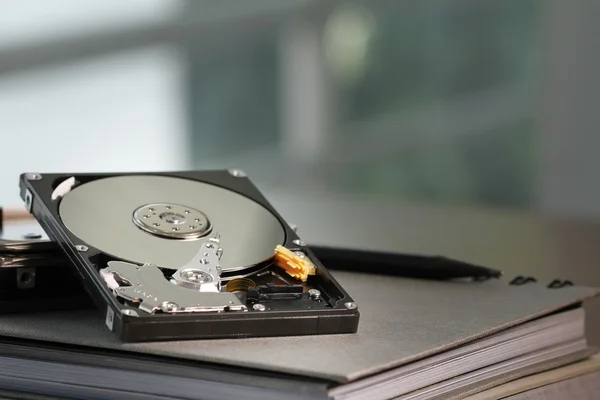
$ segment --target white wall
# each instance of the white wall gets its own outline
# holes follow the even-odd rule
[[[123,28],[127,28],[161,21],[174,16],[180,11],[182,2],[177,0],[129,0],[125,1],[117,0],[58,0],[46,1],[0,0],[0,48],[33,44],[48,40],[53,40],[89,34]]]
[[[179,54],[171,47],[155,47],[95,59],[73,65],[0,76],[0,205],[7,207],[22,204],[18,194],[18,175],[23,172],[45,172],[168,170],[186,168],[188,162],[182,89],[184,74]]]

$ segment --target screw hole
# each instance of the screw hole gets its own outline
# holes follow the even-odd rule
[[[20,275],[19,279],[21,283],[26,284],[31,283],[33,276],[32,274],[28,272],[25,272]]]

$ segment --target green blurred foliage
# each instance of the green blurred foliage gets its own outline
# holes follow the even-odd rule
[[[538,6],[535,0],[505,0],[493,2],[484,2],[477,0],[424,0],[397,2],[382,8],[370,7],[376,19],[377,33],[369,46],[368,67],[363,77],[353,85],[343,87],[341,93],[343,117],[349,120],[358,120],[397,111],[409,106],[435,101],[453,96],[520,82],[529,82],[536,77],[532,74],[536,58],[536,41]]]
[[[459,137],[420,146],[407,148],[402,151],[368,164],[350,166],[344,173],[339,175],[336,181],[342,190],[346,190],[400,197],[410,200],[460,204],[479,203],[506,207],[525,208],[531,204],[534,166],[535,125],[532,121],[524,120],[473,135]]]
[[[389,115],[455,97],[503,87],[534,87],[536,80],[538,2],[531,0],[507,0],[492,2],[473,0],[425,0],[417,1],[395,2],[393,6],[372,10],[376,18],[378,31],[371,44],[366,72],[360,81],[342,88],[342,121],[347,122],[368,120],[383,115]],[[533,116],[527,120],[511,121],[489,130],[409,147],[367,165],[351,166],[348,175],[340,174],[335,178],[343,189],[398,196],[413,199],[462,203],[468,202],[520,207],[527,207],[532,202],[536,124]],[[399,135],[411,135],[411,132],[395,132]]]
[[[339,101],[337,134],[345,141],[346,127],[356,122],[364,122],[467,95],[506,87],[529,88],[535,86],[538,45],[539,0],[506,0],[498,1],[462,0],[411,0],[405,1],[360,2],[373,14],[376,32],[369,43],[364,73],[349,84],[340,84],[337,91]],[[422,142],[365,163],[340,166],[336,172],[321,177],[328,188],[352,193],[363,192],[429,201],[494,204],[503,206],[526,207],[531,204],[537,126],[533,110],[527,110],[531,117],[503,123],[484,132],[476,132],[454,137],[441,137],[434,142]],[[193,153],[197,161],[225,154],[229,156],[264,145],[276,145],[279,139],[279,118],[278,31],[276,25],[271,29],[259,30],[244,37],[215,38],[212,46],[203,45],[189,48],[190,71],[188,83]],[[415,133],[395,131],[396,135],[410,135]],[[363,132],[363,140],[368,140],[369,132]]]

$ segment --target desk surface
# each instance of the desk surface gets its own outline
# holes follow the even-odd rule
[[[440,254],[503,270],[506,276],[529,275],[537,277],[540,282],[549,282],[557,278],[570,280],[577,284],[600,287],[600,223],[561,220],[520,212],[488,209],[429,205],[418,205],[365,198],[334,197],[330,195],[287,193],[273,191],[267,194],[273,204],[288,221],[299,225],[298,233],[307,242],[331,245],[428,254]],[[600,300],[596,299],[587,304],[588,318],[588,335],[591,344],[600,345]]]

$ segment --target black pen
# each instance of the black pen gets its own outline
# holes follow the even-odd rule
[[[308,246],[327,269],[388,275],[434,280],[445,280],[466,278],[479,279],[496,278],[502,275],[501,271],[480,266],[440,256],[428,256],[408,254],[358,250],[310,245]]]

